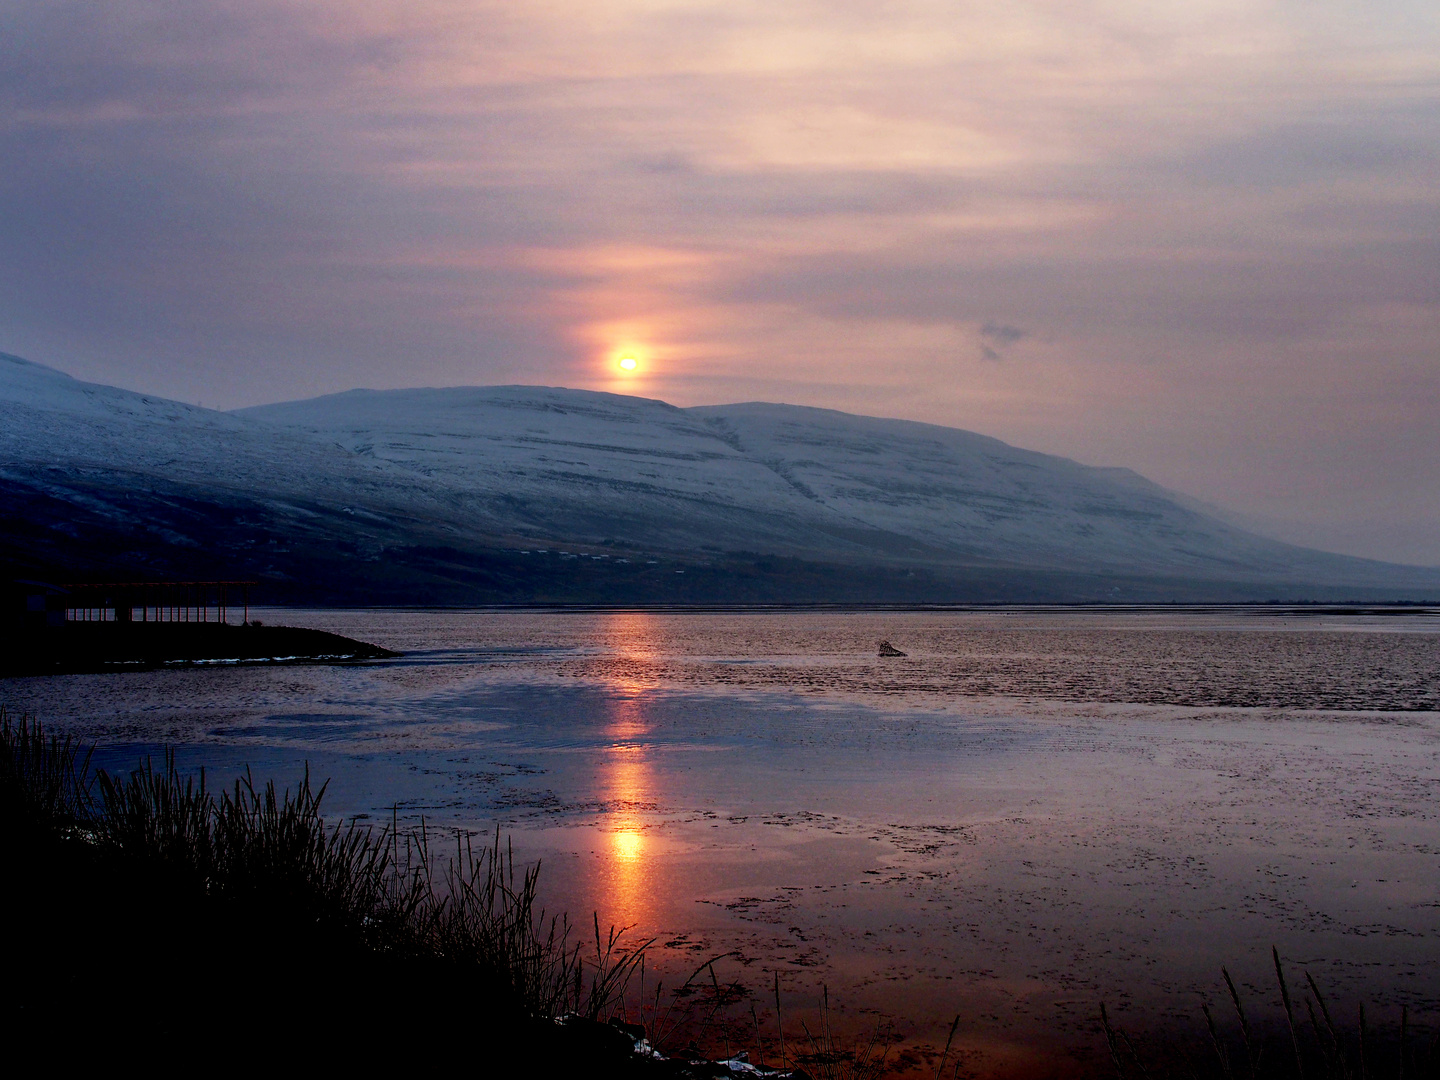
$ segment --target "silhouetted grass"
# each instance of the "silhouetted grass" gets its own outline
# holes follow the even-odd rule
[[[138,1023],[202,1047],[214,1039],[327,1039],[316,1023],[380,1006],[393,1023],[453,1024],[488,1033],[491,1060],[530,1025],[571,1013],[581,1022],[610,1014],[646,948],[627,948],[618,929],[603,936],[595,916],[593,957],[563,917],[548,917],[537,903],[539,866],[521,867],[499,839],[478,849],[462,836],[452,857],[435,858],[427,831],[326,824],[321,812],[325,786],[313,787],[307,771],[294,790],[257,784],[248,772],[228,790],[211,791],[204,776],[182,776],[170,752],[122,776],[91,770],[89,754],[70,739],[50,735],[38,724],[0,714],[0,833],[12,863],[3,916],[10,944],[7,1025],[25,1011],[50,1028],[89,1012],[88,1029],[116,1037]],[[98,958],[123,956],[125,994],[109,998],[109,1017],[85,989],[114,967]],[[548,1030],[539,1052],[553,1057],[568,1051]],[[343,1041],[327,1055],[361,1053]],[[373,1051],[404,1055],[400,1042]]]
[[[425,967],[429,975],[472,980],[511,1011],[546,1018],[571,1013],[595,1020],[619,996],[644,949],[620,950],[622,932],[613,928],[603,943],[597,914],[593,957],[588,956],[564,917],[547,917],[537,904],[539,865],[516,867],[512,848],[502,852],[498,828],[492,845],[475,850],[469,837],[457,836],[457,850],[438,870],[424,826],[412,833],[343,824],[328,827],[320,811],[326,785],[313,789],[307,768],[295,790],[278,790],[273,780],[259,788],[249,772],[217,796],[207,789],[203,771],[197,779],[180,774],[169,752],[158,769],[148,760],[124,778],[100,772],[93,787],[99,792],[84,821],[96,843],[185,880],[222,906],[272,912],[270,923],[282,920],[332,944],[365,949]]]
[[[90,753],[70,738],[46,733],[41,726],[22,717],[17,722],[0,706],[0,818],[16,835],[53,836],[62,831],[90,821],[91,793]]]
[[[1306,970],[1301,992],[1304,1015],[1299,1015],[1278,949],[1272,947],[1272,961],[1284,1024],[1281,1036],[1267,1039],[1258,1034],[1229,970],[1220,969],[1235,1024],[1228,1035],[1207,1002],[1201,1005],[1208,1045],[1206,1054],[1183,1050],[1173,1040],[1156,1042],[1143,1053],[1131,1038],[1112,1024],[1103,1003],[1100,1008],[1100,1019],[1115,1074],[1121,1080],[1167,1076],[1219,1077],[1225,1080],[1418,1080],[1440,1075],[1440,1033],[1422,1040],[1410,1028],[1408,1008],[1401,1006],[1396,1032],[1386,1039],[1367,1024],[1364,1003],[1358,1005],[1353,1027],[1336,1021],[1316,979]]]
[[[810,1049],[797,1055],[798,1062],[817,1080],[872,1080],[884,1074],[890,1047],[879,1022],[868,1037],[855,1040],[848,1044],[837,1036],[831,1027],[828,988],[822,988],[821,1009],[816,1031],[812,1033],[802,1020],[801,1025]]]

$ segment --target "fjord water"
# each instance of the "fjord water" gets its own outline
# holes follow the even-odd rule
[[[0,688],[7,706],[99,742],[101,765],[128,768],[140,755],[175,746],[181,764],[221,781],[248,763],[259,777],[329,776],[328,812],[488,832],[498,822],[523,858],[543,858],[547,902],[580,918],[631,926],[632,939],[658,937],[651,964],[672,980],[719,953],[718,973],[763,993],[777,970],[790,1007],[801,1008],[827,986],[843,1023],[863,1027],[879,1012],[897,1017],[910,1048],[937,1043],[957,1011],[964,1059],[978,1071],[1022,1066],[1058,1045],[1094,1053],[1098,1002],[1134,1029],[1197,1016],[1200,1000],[1221,995],[1220,964],[1270,1002],[1269,945],[1312,974],[1347,1009],[1364,996],[1382,1024],[1405,1003],[1424,1021],[1440,1006],[1440,616],[1257,611],[751,613],[268,611],[263,619],[345,633],[405,653],[401,659],[357,666],[200,669],[10,680]],[[881,638],[909,655],[877,657]]]

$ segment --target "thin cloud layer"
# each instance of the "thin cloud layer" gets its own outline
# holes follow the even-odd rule
[[[0,3],[0,347],[89,377],[227,407],[364,386],[524,382],[590,386],[690,403],[777,399],[954,424],[1089,461],[1127,465],[1194,495],[1255,515],[1326,527],[1333,547],[1383,557],[1440,562],[1440,214],[1434,177],[1440,152],[1440,15],[1421,3],[1062,4],[627,2],[606,3],[47,3]]]

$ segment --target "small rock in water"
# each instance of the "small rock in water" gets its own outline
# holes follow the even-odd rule
[[[906,657],[906,653],[897,649],[887,640],[884,640],[879,643],[879,648],[878,655],[882,657]]]

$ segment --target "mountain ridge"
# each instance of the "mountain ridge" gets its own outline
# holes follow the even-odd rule
[[[820,532],[801,543],[772,537],[785,550],[867,551],[877,557],[934,556],[1096,571],[1123,559],[1155,571],[1211,567],[1219,571],[1259,565],[1283,574],[1291,562],[1318,554],[1241,531],[1186,507],[1170,493],[1132,470],[1092,466],[1010,445],[991,436],[913,421],[861,416],[814,407],[759,403],[681,408],[663,402],[595,391],[513,386],[351,392],[239,411],[243,414],[325,438],[418,471],[433,481],[464,480],[472,494],[486,490],[487,475],[503,474],[519,488],[547,485],[557,503],[567,497],[566,485],[586,484],[591,506],[606,501],[605,485],[619,486],[638,498],[651,493],[643,460],[661,457],[702,466],[703,477],[666,476],[671,498],[697,496],[737,513],[782,512]],[[627,436],[657,409],[672,440],[661,449]],[[555,432],[553,415],[601,417],[610,425],[603,435],[578,436],[573,418]],[[1146,546],[1136,529],[1146,521],[1163,535]],[[610,520],[624,520],[627,509],[611,500]],[[527,411],[531,422],[522,430],[505,426]],[[577,454],[585,460],[557,459],[543,451]],[[1036,528],[1036,516],[1048,518],[1050,533]],[[1114,551],[1090,543],[1100,533]],[[508,456],[493,453],[493,446],[507,443]],[[1006,551],[996,550],[995,535],[1002,535]],[[1056,512],[1068,500],[1069,515]]]
[[[873,600],[1088,599],[1113,596],[1190,599],[1440,596],[1440,572],[1318,552],[1259,537],[1199,511],[1131,469],[1090,466],[944,426],[764,402],[690,407],[606,392],[523,385],[352,391],[225,412],[77,380],[45,366],[0,353],[0,484],[8,505],[2,542],[12,562],[100,569],[118,560],[132,572],[169,573],[210,560],[273,581],[289,597],[322,596],[333,602],[516,602],[675,599],[723,603],[727,587],[760,602],[809,595]],[[523,553],[560,546],[593,552],[584,567],[539,562]]]

